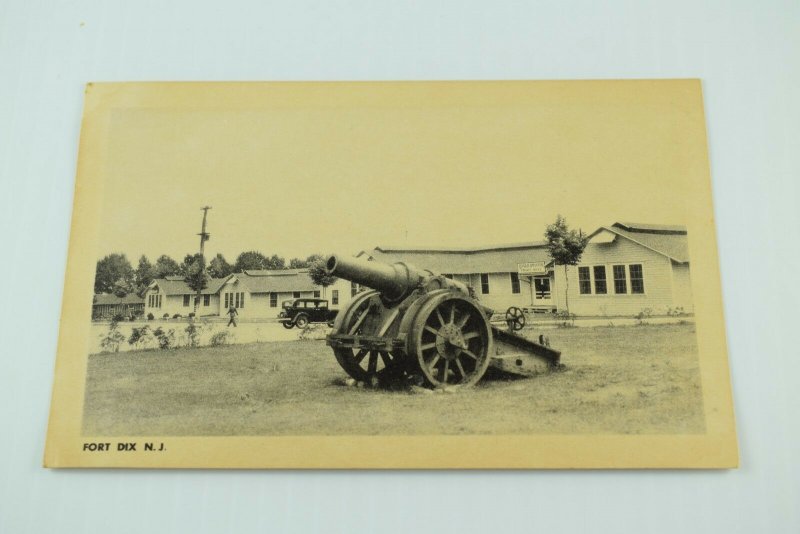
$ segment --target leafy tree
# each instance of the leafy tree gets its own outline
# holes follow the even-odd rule
[[[325,258],[320,255],[311,255],[307,260],[309,263],[309,275],[313,282],[323,288],[323,291],[329,286],[336,282],[337,277],[328,274],[325,266],[326,262]]]
[[[289,263],[289,268],[292,269],[300,269],[307,268],[308,266],[308,261],[297,258],[292,258]]]
[[[222,254],[218,253],[210,262],[208,266],[208,272],[211,277],[218,278],[222,278],[227,276],[233,272],[233,266],[227,262]]]
[[[196,261],[202,257],[198,252],[194,254],[186,254],[182,262],[179,266],[179,274],[185,277],[189,275],[189,272]]]
[[[140,293],[146,289],[155,277],[155,268],[144,254],[139,259],[137,268],[135,271],[135,283],[137,288],[137,292]]]
[[[267,265],[266,269],[275,270],[279,270],[286,269],[286,264],[285,259],[276,255],[274,255],[267,259]]]
[[[180,265],[173,259],[166,255],[161,255],[156,261],[154,267],[154,278],[163,278],[167,276],[176,275],[180,273]]]
[[[319,254],[311,254],[306,259],[294,258],[290,259],[289,268],[292,269],[301,269],[310,268],[312,264],[321,259],[323,259],[323,256]]]
[[[570,229],[565,218],[558,214],[556,221],[552,224],[547,226],[545,234],[549,255],[556,265],[563,265],[565,273],[565,300],[566,311],[569,313],[569,305],[568,301],[569,285],[568,266],[578,264],[588,241],[588,237],[584,236],[581,230],[576,230]]]
[[[123,289],[132,288],[134,279],[134,271],[130,263],[124,254],[114,253],[106,256],[97,262],[94,289],[95,293],[109,293],[122,291]]]
[[[206,270],[204,258],[199,254],[192,256],[193,260],[187,267],[185,277],[185,281],[190,288],[196,292],[196,296],[194,304],[194,311],[196,315],[200,299],[202,290],[207,287],[210,278]]]
[[[257,251],[248,251],[240,254],[237,258],[233,268],[234,272],[241,272],[245,270],[251,270],[266,269],[267,259],[263,254]]]

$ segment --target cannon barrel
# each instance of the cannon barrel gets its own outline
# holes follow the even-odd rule
[[[389,264],[357,258],[347,258],[337,255],[331,255],[325,265],[328,274],[377,290],[389,301],[399,301],[421,284],[435,275],[430,271],[422,270],[403,262]]]

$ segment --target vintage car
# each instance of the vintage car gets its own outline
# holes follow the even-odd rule
[[[290,329],[294,327],[303,328],[310,323],[326,323],[331,327],[337,314],[337,310],[331,310],[328,306],[328,301],[324,299],[308,298],[301,298],[288,301],[282,302],[282,310],[278,316],[279,320],[285,328]]]

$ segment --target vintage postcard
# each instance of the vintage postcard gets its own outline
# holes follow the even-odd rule
[[[103,83],[87,85],[53,396],[45,456],[47,467],[285,468],[732,468],[738,458],[725,339],[701,83],[697,80],[638,80],[630,81],[291,83]]]

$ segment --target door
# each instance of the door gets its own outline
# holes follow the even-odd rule
[[[538,276],[534,278],[534,304],[537,305],[551,304],[552,302],[551,279],[547,276]]]

